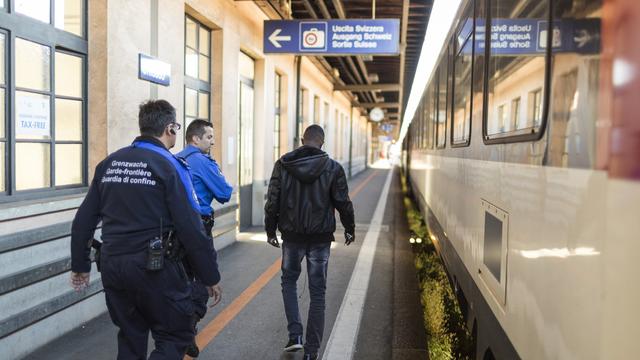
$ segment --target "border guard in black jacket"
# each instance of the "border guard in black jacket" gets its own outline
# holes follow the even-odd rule
[[[191,285],[185,275],[181,261],[185,255],[198,277],[206,286],[214,306],[221,298],[220,279],[215,252],[201,222],[197,201],[187,166],[171,154],[168,149],[174,146],[180,125],[176,121],[175,109],[166,100],[144,102],[140,107],[139,116],[140,137],[136,138],[132,145],[117,151],[98,164],[89,190],[73,221],[71,245],[72,263],[72,284],[77,291],[88,285],[91,265],[89,256],[91,243],[96,226],[102,221],[101,271],[107,306],[112,320],[118,328],[118,359],[146,359],[149,330],[155,341],[155,349],[148,359],[183,359],[186,347],[193,341],[194,333],[191,321],[194,309],[191,297]]]
[[[284,351],[296,351],[304,348],[304,359],[317,359],[324,329],[325,294],[330,247],[336,229],[335,210],[338,210],[345,232],[346,246],[354,241],[355,224],[353,207],[349,197],[348,185],[344,170],[340,164],[329,157],[321,148],[324,142],[324,132],[319,125],[311,125],[305,131],[303,137],[303,146],[281,157],[275,164],[269,185],[267,201],[265,207],[265,227],[269,244],[280,247],[276,234],[277,227],[282,235],[282,293],[288,325],[289,341],[284,347]],[[296,282],[301,272],[301,261],[306,257],[309,280],[310,302],[305,345],[302,341],[303,330],[299,313]]]

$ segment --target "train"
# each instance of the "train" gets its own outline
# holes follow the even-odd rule
[[[463,0],[442,49],[422,95],[405,137],[401,139],[402,165],[450,279],[467,325],[476,340],[476,359],[638,359],[640,284],[640,261],[635,260],[640,252],[640,55],[640,1],[629,0]]]

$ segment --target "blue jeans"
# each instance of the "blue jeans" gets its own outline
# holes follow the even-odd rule
[[[282,244],[282,274],[281,278],[282,292],[286,316],[288,323],[288,330],[290,338],[303,335],[303,330],[299,310],[297,292],[297,281],[301,272],[301,262],[306,256],[310,298],[310,305],[308,314],[306,339],[304,347],[305,353],[316,354],[321,344],[324,328],[325,295],[328,264],[331,242],[313,244],[286,242]]]

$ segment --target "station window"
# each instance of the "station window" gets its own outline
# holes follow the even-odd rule
[[[538,127],[541,125],[542,117],[542,89],[537,89],[530,92],[529,95],[529,108],[531,113],[529,115],[530,122],[525,126],[532,127]]]
[[[520,114],[521,108],[520,104],[521,102],[521,98],[519,97],[517,98],[512,100],[511,103],[511,115],[510,120],[511,120],[509,125],[511,129],[515,129],[519,127],[521,117]]]
[[[500,129],[501,133],[502,132],[508,131],[508,125],[506,124],[507,120],[505,115],[505,104],[498,106],[497,114],[498,118],[498,125]]]
[[[321,124],[322,127],[325,132],[327,131],[327,127],[329,123],[330,110],[330,106],[328,102],[324,102],[323,122],[323,124]]]
[[[197,21],[185,14],[185,63],[184,112],[184,125],[186,129],[190,122],[197,118],[210,121],[210,112],[211,84],[210,80],[211,58],[211,30],[207,28]]]
[[[340,139],[340,160],[344,160],[344,134],[346,133],[345,129],[347,120],[347,115],[343,114],[340,114],[340,133],[339,131]]]
[[[55,27],[72,33],[80,36],[84,36],[83,27],[83,15],[84,11],[83,6],[84,5],[82,0],[55,0],[55,7],[56,11],[55,22]]]
[[[342,129],[344,122],[344,114],[340,113],[339,118],[338,125],[336,131],[337,140],[336,157],[340,160],[342,160],[343,144],[342,133]]]
[[[82,119],[83,99],[82,93],[83,83],[83,58],[73,54],[57,51],[55,55],[55,119],[55,162],[56,166],[55,181],[57,186],[69,185],[82,183],[82,153],[83,123]]]
[[[305,106],[304,107],[308,94],[308,90],[304,88],[300,88],[298,107],[297,121],[298,137],[296,140],[298,144],[301,144],[301,140],[303,135],[304,127],[306,124],[306,116],[307,110]]]
[[[341,142],[340,137],[340,133],[341,119],[342,115],[340,114],[338,110],[336,110],[335,114],[335,118],[334,125],[335,123],[334,133],[335,131],[334,140],[334,155],[337,160],[339,160],[340,154],[340,144]]]
[[[55,12],[53,20],[53,25],[57,28],[74,34],[80,36],[84,36],[84,0],[15,0],[14,7],[15,12],[32,18],[45,23],[52,23],[51,15],[52,1],[54,5]],[[0,2],[0,7],[4,7],[4,0]]]
[[[539,39],[528,41],[511,40],[509,29],[518,24],[523,28],[535,28],[537,23],[549,19],[549,0],[528,0],[524,1],[508,0],[496,0],[491,2],[489,13],[489,25],[491,42],[488,69],[488,97],[486,121],[484,128],[485,143],[536,140],[542,133],[544,97],[547,51],[547,31],[543,29],[535,33],[533,29],[529,32],[539,35]],[[501,105],[521,97],[528,99],[525,105],[518,102],[518,112],[506,112],[499,109]],[[520,117],[521,112],[527,116]],[[526,109],[519,108],[526,105]]]
[[[313,107],[314,105],[313,122],[315,124],[319,124],[320,122],[320,99],[318,96],[314,96],[314,100]]]
[[[471,123],[472,59],[473,43],[472,39],[473,7],[469,5],[465,10],[455,36],[454,43],[453,75],[454,79],[453,93],[452,134],[451,142],[452,146],[467,146],[470,142]]]
[[[12,201],[39,196],[47,190],[62,190],[86,186],[86,50],[87,42],[84,38],[86,1],[82,0],[55,0],[55,8],[53,0],[37,1],[15,1],[8,16],[16,16],[15,21],[0,25],[0,201]],[[58,48],[56,28],[78,36],[65,39],[64,50]],[[13,65],[14,73],[8,72]],[[0,5],[5,8],[3,0]]]
[[[19,14],[25,15],[45,23],[50,23],[50,14],[51,0],[19,0],[15,2],[14,7],[14,11]]]
[[[282,104],[281,100],[282,90],[282,76],[276,72],[275,77],[274,91],[275,95],[275,103],[274,126],[274,161],[278,160],[280,156],[280,136],[281,114],[281,108]]]

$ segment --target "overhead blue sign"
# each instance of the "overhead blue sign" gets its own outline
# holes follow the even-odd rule
[[[155,58],[143,54],[139,54],[139,73],[138,75],[139,79],[148,81],[166,86],[170,86],[171,74],[171,68],[170,64],[161,61]]]
[[[491,35],[490,42],[492,55],[534,55],[546,52],[548,36],[548,21],[535,19],[505,19],[500,18],[492,20],[490,31]],[[552,26],[551,40],[553,52],[570,52],[590,54],[600,52],[600,20],[596,18],[588,19],[564,19],[553,21]],[[476,49],[484,50],[485,46],[485,24],[484,19],[477,19],[475,32]],[[461,29],[457,38],[459,46],[463,46],[472,26],[470,19]],[[463,53],[471,54],[470,42],[464,45]]]
[[[324,21],[282,20],[268,20],[264,22],[263,44],[265,53],[281,53],[315,55],[375,54],[384,55],[394,55],[399,53],[399,19],[363,19],[361,20],[328,20]]]

